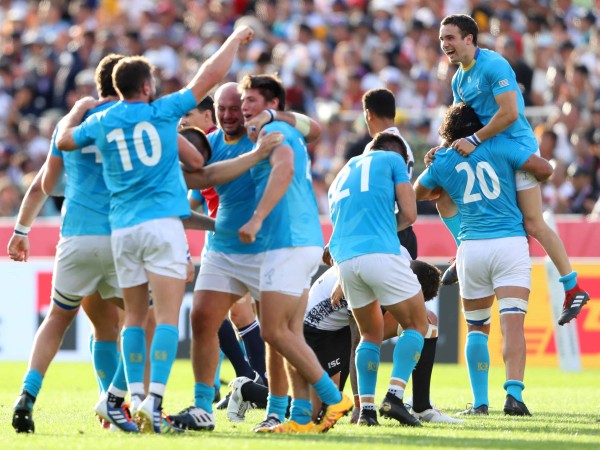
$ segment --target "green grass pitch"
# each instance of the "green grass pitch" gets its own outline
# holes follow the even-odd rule
[[[0,450],[17,449],[195,449],[276,450],[309,448],[372,450],[389,448],[492,449],[524,448],[553,449],[600,449],[600,370],[587,370],[580,373],[565,373],[553,368],[528,368],[526,372],[524,398],[534,417],[518,418],[504,416],[502,412],[504,393],[502,386],[504,380],[503,367],[493,366],[490,375],[490,417],[469,418],[464,425],[426,424],[420,429],[401,427],[395,422],[381,420],[382,427],[366,428],[351,425],[346,417],[325,435],[261,435],[250,432],[252,426],[262,420],[264,411],[249,411],[246,423],[235,424],[228,422],[223,411],[216,412],[217,428],[211,433],[188,432],[182,435],[127,435],[102,430],[93,412],[97,391],[90,363],[55,363],[50,367],[34,411],[36,433],[32,435],[17,435],[11,427],[12,406],[20,388],[21,379],[26,368],[25,363],[0,363]],[[463,409],[471,399],[465,367],[453,365],[435,365],[432,384],[432,399],[436,406],[451,414]],[[178,361],[174,367],[165,398],[165,410],[175,412],[193,403],[193,380],[189,361]],[[391,367],[382,363],[378,385],[378,402],[384,394]],[[229,381],[232,377],[231,367],[225,362],[221,377]],[[222,389],[223,396],[227,389],[225,385]]]

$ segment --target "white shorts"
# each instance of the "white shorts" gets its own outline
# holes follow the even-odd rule
[[[61,237],[57,246],[53,277],[53,288],[60,293],[71,296],[86,296],[98,291],[102,298],[123,297],[119,288],[111,247],[111,236],[89,235],[83,236]]]
[[[517,170],[515,173],[516,190],[519,191],[530,189],[536,187],[539,183],[537,179],[530,173],[526,171],[521,170]],[[540,157],[540,152],[538,148],[535,154]]]
[[[259,281],[261,265],[264,257],[264,253],[256,254],[227,254],[222,252],[212,251],[207,251],[203,256],[201,261],[200,270],[196,282],[194,290],[207,290],[230,293],[241,297],[248,291],[255,300],[259,297]]]
[[[188,246],[182,223],[179,218],[162,218],[152,220],[130,227],[114,230],[111,239],[112,249],[120,287],[125,288],[137,286],[148,282],[146,271],[178,279],[185,279],[187,272],[187,256]]]
[[[401,255],[374,253],[360,256],[344,261],[337,266],[343,291],[351,309],[361,308],[368,305],[377,299],[382,306],[394,305],[417,295],[421,288],[418,280],[410,266],[410,260]]]
[[[530,289],[531,283],[531,263],[527,238],[523,236],[481,240],[470,240],[462,241],[458,249],[456,263],[460,289],[460,294],[463,299],[478,299],[487,297],[494,294],[494,289],[506,286],[522,287]]]
[[[320,264],[323,252],[323,248],[316,246],[308,247],[291,247],[268,251],[263,253],[264,257],[260,273],[260,291],[273,291],[297,297],[301,296],[304,290],[310,288],[313,275],[315,274]]]

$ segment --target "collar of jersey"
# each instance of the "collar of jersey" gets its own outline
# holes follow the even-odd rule
[[[244,136],[243,134],[242,136],[234,140],[225,140],[225,138],[223,138],[223,142],[227,145],[234,145],[238,143]]]
[[[463,68],[463,72],[465,72],[471,69],[475,64],[480,52],[480,48],[478,47],[475,52],[474,57],[470,64],[467,66]]]

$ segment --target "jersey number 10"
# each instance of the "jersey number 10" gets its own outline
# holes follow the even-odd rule
[[[155,166],[160,160],[162,152],[162,147],[159,135],[156,129],[151,123],[143,121],[135,125],[133,132],[133,139],[135,150],[140,161],[146,166]],[[124,132],[122,128],[117,128],[108,133],[106,137],[108,142],[116,142],[124,171],[132,171],[133,167],[130,154],[130,150],[127,145]],[[145,133],[151,146],[149,155],[143,138]]]

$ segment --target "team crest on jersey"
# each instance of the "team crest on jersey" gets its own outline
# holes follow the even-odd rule
[[[507,79],[504,79],[499,81],[499,86],[501,87],[505,87],[509,85],[509,83]]]

